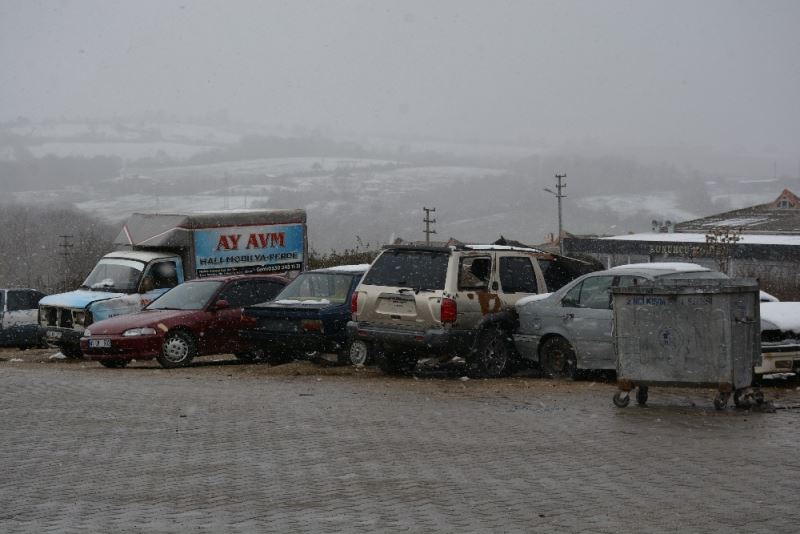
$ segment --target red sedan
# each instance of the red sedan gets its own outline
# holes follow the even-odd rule
[[[124,367],[132,360],[157,359],[164,368],[182,367],[189,364],[195,356],[222,353],[233,353],[240,359],[249,361],[255,358],[254,347],[239,337],[238,333],[243,327],[242,307],[272,300],[290,281],[280,276],[268,275],[236,275],[236,276],[204,278],[183,283],[165,293],[138,313],[113,317],[93,324],[85,330],[80,343],[86,359],[95,360],[110,368]]]

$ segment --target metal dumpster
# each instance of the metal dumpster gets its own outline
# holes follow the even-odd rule
[[[713,405],[718,409],[724,408],[733,392],[736,404],[764,401],[760,392],[751,388],[754,365],[760,356],[759,287],[752,279],[671,279],[612,289],[614,325],[614,340],[617,359],[617,375],[619,391],[614,395],[614,404],[621,408],[628,405],[630,392],[637,388],[637,403],[647,403],[648,389],[650,385],[712,387],[719,389]]]

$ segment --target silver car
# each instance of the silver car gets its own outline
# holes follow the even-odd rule
[[[627,287],[643,282],[667,278],[705,279],[712,278],[728,278],[725,274],[691,263],[671,263],[649,263],[625,265],[584,275],[551,294],[528,297],[517,302],[516,307],[519,318],[518,328],[514,334],[514,342],[521,357],[525,360],[538,363],[544,372],[553,377],[575,378],[582,370],[616,370],[616,360],[613,342],[612,298],[610,288],[614,286]]]

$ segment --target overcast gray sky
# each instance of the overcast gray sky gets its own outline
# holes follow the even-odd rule
[[[324,128],[338,132],[389,133],[492,140],[520,140],[531,143],[594,142],[610,145],[698,145],[798,155],[800,149],[800,3],[796,1],[496,1],[434,0],[412,1],[164,1],[64,1],[0,0],[0,118],[105,117],[160,111],[192,117],[223,109],[235,120]]]

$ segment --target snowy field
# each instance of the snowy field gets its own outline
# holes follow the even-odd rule
[[[674,221],[683,221],[697,218],[703,215],[682,209],[679,204],[676,192],[665,191],[667,192],[656,192],[646,195],[635,194],[627,195],[622,194],[612,195],[603,195],[579,198],[575,200],[576,208],[586,208],[594,210],[609,210],[623,217],[630,217],[642,212],[660,214],[660,218],[665,218]]]
[[[145,158],[157,158],[165,155],[178,160],[183,160],[216,147],[210,146],[167,142],[58,142],[31,146],[30,151],[37,157],[52,155],[60,157],[79,156],[84,157],[107,156],[118,156],[126,163]]]

